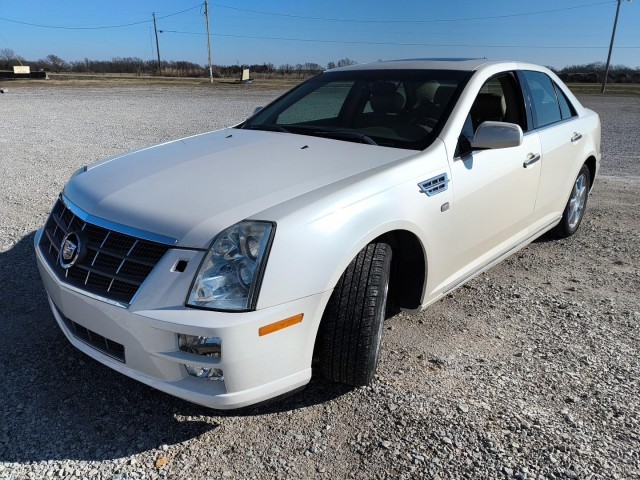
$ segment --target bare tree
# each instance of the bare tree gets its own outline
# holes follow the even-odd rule
[[[6,48],[0,50],[0,69],[10,69],[12,65],[11,61],[16,59],[15,53],[12,49]]]
[[[53,54],[51,54],[46,57],[47,62],[50,64],[51,68],[55,73],[60,71],[67,70],[71,67],[66,61],[59,57]]]
[[[355,61],[348,58],[345,58],[338,61],[337,64],[338,67],[342,67],[352,65],[359,63]]]

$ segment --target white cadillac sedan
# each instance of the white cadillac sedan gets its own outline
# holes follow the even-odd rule
[[[324,72],[285,94],[241,124],[107,159],[77,171],[60,194],[46,223],[34,238],[38,264],[54,317],[71,343],[88,355],[122,373],[172,395],[221,410],[257,403],[305,386],[314,371],[331,380],[357,386],[371,382],[378,364],[384,317],[396,310],[419,311],[550,230],[565,238],[578,230],[600,162],[600,121],[596,113],[584,108],[557,76],[543,67],[515,62],[402,60],[353,66]]]

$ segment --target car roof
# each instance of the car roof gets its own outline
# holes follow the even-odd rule
[[[511,63],[512,62],[489,60],[485,58],[476,59],[464,58],[439,58],[435,59],[427,58],[418,58],[416,59],[406,59],[374,62],[370,63],[353,65],[329,70],[333,71],[365,70],[410,69],[443,70],[476,71],[479,67],[491,64]]]

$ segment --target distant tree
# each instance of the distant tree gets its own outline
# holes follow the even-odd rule
[[[348,58],[345,58],[338,61],[337,64],[338,67],[342,67],[352,65],[359,63],[355,61]]]
[[[599,77],[597,73],[595,72],[590,72],[585,74],[585,82],[590,83],[598,83],[599,79]]]
[[[15,54],[15,52],[10,48],[0,50],[0,69],[5,69],[9,70],[14,66],[27,64],[28,62],[23,58]]]
[[[157,60],[145,60],[135,57],[115,57],[109,60],[93,60],[89,58],[68,62],[53,54],[43,59],[29,61],[18,58],[12,49],[0,49],[0,69],[9,69],[20,62],[31,67],[32,71],[43,70],[101,74],[118,73],[141,75],[157,75]],[[256,79],[276,73],[285,77],[307,78],[320,72],[324,69],[322,65],[312,62],[285,64],[276,67],[271,63],[263,63],[249,65],[214,65],[214,77],[238,78],[242,68],[250,68],[252,75],[256,74]],[[552,69],[564,82],[583,82],[594,83],[603,80],[605,65],[601,61],[588,64],[576,65]],[[176,61],[162,61],[163,75],[173,76],[208,77],[208,68],[192,62],[180,60]],[[634,68],[623,65],[611,65],[609,72],[609,82],[633,82],[640,83],[640,68]],[[326,64],[327,69],[352,65],[358,63],[350,58],[344,58],[336,62],[332,60]]]
[[[318,73],[324,70],[322,66],[316,63],[306,62],[306,63],[302,65],[304,71],[311,73]]]
[[[6,48],[0,50],[0,69],[9,69],[11,66],[11,61],[15,59],[16,56],[14,51],[12,49]]]
[[[46,61],[49,63],[50,67],[54,72],[58,72],[70,69],[70,65],[66,61],[54,54],[51,54],[46,57]]]
[[[614,76],[614,82],[617,83],[631,83],[631,76],[626,73],[619,73]]]
[[[589,64],[577,65],[572,65],[559,69],[554,70],[563,81],[568,82],[579,82],[596,83],[602,81],[606,67],[603,62],[594,62]],[[608,74],[608,82],[625,83],[633,82],[636,74],[640,74],[640,68],[632,68],[625,65],[611,65]]]

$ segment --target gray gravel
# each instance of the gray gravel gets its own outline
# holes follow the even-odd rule
[[[606,156],[603,171],[603,175],[630,176],[640,176],[640,97],[634,97],[594,95],[590,96],[578,96],[584,106],[598,112],[601,118],[602,126],[603,150]]]
[[[640,368],[637,355],[640,348],[640,201],[639,147],[640,97],[582,97],[582,101],[602,114],[605,163],[580,232],[568,241],[540,240],[418,315],[399,314],[387,322],[378,377],[372,386],[353,390],[315,379],[305,391],[269,405],[223,414],[178,400],[115,373],[72,348],[57,327],[49,311],[32,252],[33,232],[44,220],[63,183],[76,168],[103,156],[235,123],[280,92],[245,87],[213,90],[205,88],[23,88],[13,88],[0,98],[0,271],[2,276],[0,329],[4,342],[0,350],[0,479],[80,478],[129,479],[164,478],[532,478],[640,478]]]

